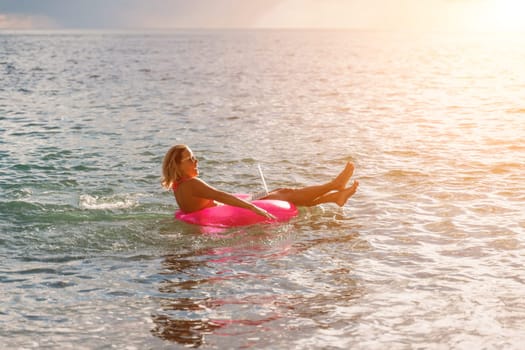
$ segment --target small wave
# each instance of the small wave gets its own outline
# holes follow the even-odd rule
[[[525,108],[510,108],[509,110],[508,108],[506,112],[510,114],[525,114]]]
[[[106,197],[93,196],[86,194],[82,194],[84,195],[80,195],[79,202],[79,206],[81,209],[96,210],[105,210],[124,209],[128,209],[133,207],[138,204],[137,197],[130,195],[118,195]]]
[[[500,174],[509,173],[513,172],[518,171],[523,168],[525,168],[525,166],[523,163],[513,162],[500,162],[502,163],[497,163],[491,166],[490,171],[494,174]]]
[[[425,178],[429,176],[428,174],[423,172],[397,169],[395,170],[391,170],[386,173],[385,176],[391,178]]]

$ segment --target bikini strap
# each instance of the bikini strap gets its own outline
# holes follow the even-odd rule
[[[187,178],[183,178],[178,181],[174,181],[172,185],[172,190],[175,192],[177,190],[178,186],[184,182],[188,181],[194,178],[195,177],[185,177]]]

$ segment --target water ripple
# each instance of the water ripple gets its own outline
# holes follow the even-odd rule
[[[2,326],[0,337],[5,348],[66,347],[170,348],[192,346],[206,348],[385,348],[518,348],[525,341],[523,323],[525,317],[523,260],[525,216],[523,209],[525,194],[522,87],[524,46],[504,38],[476,37],[312,30],[308,31],[181,31],[173,33],[2,33],[0,92],[0,157],[0,294]],[[225,230],[208,234],[201,229],[173,221],[174,195],[159,188],[160,166],[166,148],[175,143],[190,143],[198,158],[202,176],[215,187],[239,193],[260,190],[256,164],[262,164],[269,187],[302,186],[330,180],[348,160],[355,163],[360,189],[344,208],[327,205],[301,210],[299,217],[286,225]]]

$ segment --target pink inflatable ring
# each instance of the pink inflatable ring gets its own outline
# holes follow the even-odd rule
[[[185,213],[180,210],[175,211],[175,218],[186,223],[204,226],[223,227],[232,227],[245,226],[263,222],[286,222],[298,214],[298,210],[294,204],[285,201],[277,200],[253,200],[253,204],[265,210],[275,216],[276,220],[270,220],[247,209],[237,207],[228,205],[221,205],[204,209],[190,213]]]

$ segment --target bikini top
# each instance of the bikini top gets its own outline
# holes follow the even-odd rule
[[[178,181],[174,181],[172,185],[172,190],[175,192],[180,184],[181,184],[194,178],[195,177],[184,177],[186,178],[182,178]]]

